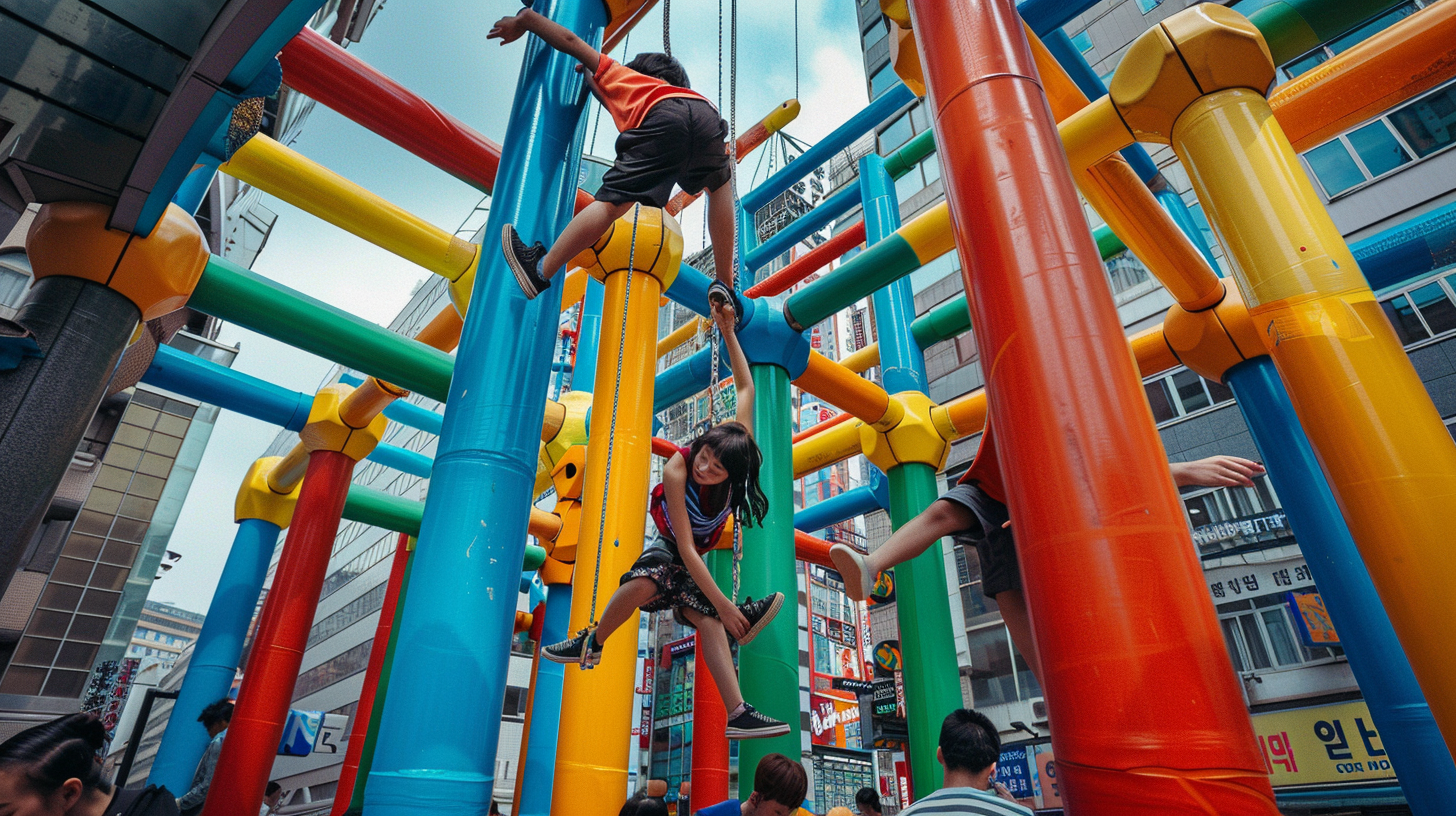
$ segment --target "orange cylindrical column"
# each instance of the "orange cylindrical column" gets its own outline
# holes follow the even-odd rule
[[[282,734],[289,705],[341,517],[355,461],[342,451],[317,450],[311,453],[300,494],[271,589],[264,604],[257,633],[204,809],[203,816],[230,816],[257,811],[270,776]]]
[[[935,119],[936,140],[977,336],[988,375],[987,390],[1051,718],[1062,795],[1079,815],[1277,814],[1270,784],[1223,641],[1159,439],[1070,176],[1070,172],[1012,0],[909,0]]]

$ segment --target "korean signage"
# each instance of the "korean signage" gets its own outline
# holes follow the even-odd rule
[[[1302,558],[1262,564],[1246,564],[1219,568],[1206,571],[1204,575],[1215,604],[1248,597],[1255,597],[1298,589],[1312,587],[1314,582],[1308,566]]]
[[[997,766],[996,783],[1003,786],[1023,805],[1029,808],[1053,808],[1062,806],[1056,775],[1056,765],[1052,748],[1049,743],[1003,746]]]
[[[1004,787],[1019,800],[1032,798],[1032,751],[1025,745],[1002,748],[997,765],[995,782]]]
[[[1255,732],[1275,786],[1393,779],[1395,775],[1385,749],[1363,701],[1334,705],[1264,713],[1253,715]]]
[[[860,721],[860,710],[857,702],[848,702],[834,698],[811,695],[810,718],[812,743],[816,745],[855,749],[862,748]]]
[[[1252,541],[1266,540],[1281,533],[1290,534],[1288,520],[1283,510],[1277,510],[1268,514],[1203,525],[1195,528],[1192,533],[1194,544],[1201,548],[1228,542],[1233,546]]]
[[[1340,641],[1320,593],[1309,593],[1289,592],[1286,597],[1302,641],[1311,648],[1334,646],[1340,645]]]

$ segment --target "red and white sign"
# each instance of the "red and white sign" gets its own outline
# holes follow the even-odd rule
[[[902,809],[907,807],[912,803],[910,781],[908,771],[908,763],[904,760],[895,761],[895,770],[899,796],[899,802]]]

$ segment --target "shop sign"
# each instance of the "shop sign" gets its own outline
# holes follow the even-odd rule
[[[1254,597],[1313,586],[1314,582],[1309,568],[1303,558],[1262,564],[1245,564],[1207,570],[1204,576],[1216,604],[1245,597]]]
[[[654,687],[655,669],[656,665],[654,661],[644,661],[642,685],[635,691],[639,694],[646,695],[650,695],[654,693]]]
[[[1003,747],[998,761],[995,782],[1004,787],[1019,800],[1033,798],[1032,784],[1031,757],[1026,745],[1019,746]]]
[[[692,652],[695,647],[695,636],[691,636],[669,643],[664,647],[667,653],[671,657],[677,657]]]
[[[638,729],[639,733],[639,747],[643,750],[649,750],[651,745],[653,710],[653,701],[650,696],[642,705],[641,721]]]
[[[811,695],[810,720],[812,743],[818,745],[857,749],[862,747],[859,727],[860,714],[858,702],[847,702],[833,698]]]
[[[1340,641],[1321,595],[1314,592],[1303,593],[1291,592],[1286,595],[1287,602],[1294,615],[1297,629],[1305,645],[1312,648],[1322,647],[1339,646]]]
[[[899,801],[902,808],[908,807],[912,803],[910,781],[908,770],[908,762],[904,760],[897,760],[895,763],[895,769]]]
[[[896,600],[894,569],[881,572],[878,576],[875,584],[871,591],[869,600],[876,604],[889,603]]]
[[[897,707],[896,700],[896,685],[893,678],[882,678],[873,681],[873,694],[874,715],[879,716],[893,716],[896,712]]]
[[[856,694],[872,694],[875,689],[875,684],[870,682],[843,677],[833,677],[832,687],[837,690],[847,691]]]
[[[1395,775],[1379,734],[1363,701],[1333,705],[1254,714],[1252,722],[1274,786],[1394,779]]]
[[[898,640],[888,640],[878,643],[874,650],[874,660],[877,674],[883,673],[898,672],[902,667],[902,659]]]

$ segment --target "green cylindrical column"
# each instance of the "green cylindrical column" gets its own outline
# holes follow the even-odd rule
[[[360,761],[349,806],[344,816],[363,816],[365,786],[370,772],[385,698],[387,693],[400,625],[400,621],[409,587],[409,580],[414,558],[414,550],[410,549],[398,597],[383,664],[377,684],[364,744],[360,756]]]
[[[752,365],[755,394],[754,435],[763,457],[759,481],[770,508],[759,526],[742,528],[743,552],[740,568],[740,602],[748,597],[761,598],[776,591],[785,593],[785,607],[752,642],[739,648],[739,677],[744,698],[767,716],[789,723],[790,731],[781,737],[740,742],[739,762],[740,792],[747,792],[760,759],[768,753],[780,753],[797,760],[801,755],[801,733],[797,615],[797,587],[793,519],[792,408],[788,374],[781,366]]]
[[[942,787],[943,769],[935,759],[941,723],[949,712],[964,705],[959,682],[959,671],[955,649],[936,648],[937,644],[953,643],[953,628],[948,601],[948,584],[939,542],[917,557],[895,568],[897,605],[904,671],[903,675],[910,745],[912,783],[917,800]],[[891,525],[897,529],[925,510],[939,495],[934,467],[919,463],[908,463],[891,468],[889,475]]]

